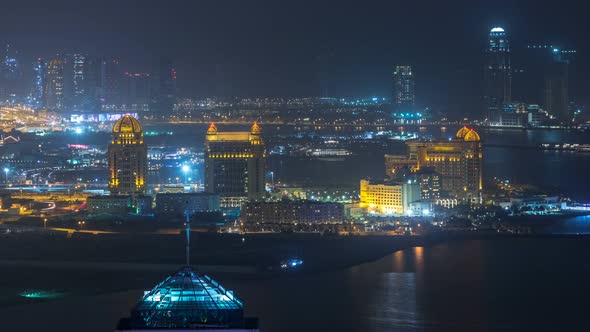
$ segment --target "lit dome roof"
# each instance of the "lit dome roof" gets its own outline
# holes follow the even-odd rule
[[[493,28],[492,28],[490,32],[505,32],[505,30],[503,28],[499,27],[495,27]]]
[[[464,136],[464,140],[467,141],[480,141],[480,137],[478,133],[473,129],[472,129]]]
[[[125,115],[116,121],[113,127],[113,133],[142,133],[142,127],[137,119],[130,115]]]
[[[218,131],[216,126],[212,121],[207,131],[208,136],[209,135],[213,135],[217,134]]]
[[[251,134],[254,135],[260,135],[261,133],[261,127],[256,123],[258,122],[254,122],[251,128]]]
[[[462,139],[468,134],[470,130],[467,126],[463,126],[456,134],[456,137]]]

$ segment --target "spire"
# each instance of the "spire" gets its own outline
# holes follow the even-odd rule
[[[187,207],[185,211],[185,215],[186,221],[185,220],[186,232],[186,267],[190,266],[190,215],[188,207],[188,201],[187,203]]]
[[[209,127],[207,131],[207,135],[213,135],[217,134],[217,128],[214,122],[211,122]]]
[[[251,134],[254,135],[260,135],[261,133],[261,129],[257,122],[255,121],[252,126],[251,129]]]

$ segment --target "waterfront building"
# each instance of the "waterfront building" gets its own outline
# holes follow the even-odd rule
[[[574,114],[570,111],[569,104],[569,66],[571,57],[571,53],[567,53],[555,47],[552,51],[552,60],[548,65],[545,75],[544,106],[545,110],[554,116],[563,123],[571,123]]]
[[[129,318],[121,319],[114,332],[125,331],[199,331],[232,332],[258,332],[258,319],[244,317],[244,303],[234,295],[233,291],[226,289],[216,281],[207,276],[194,271],[190,266],[185,266],[169,276],[151,290],[146,292],[132,310]]]
[[[415,81],[411,66],[407,65],[399,65],[395,67],[393,75],[393,94],[392,99],[395,109],[411,110],[415,105]]]
[[[512,73],[510,55],[510,45],[505,30],[500,27],[495,27],[490,30],[486,51],[486,62],[484,72],[484,80],[485,87],[484,100],[488,118],[494,114],[501,111],[504,104],[511,101],[512,89]]]
[[[393,110],[392,117],[396,123],[405,124],[420,124],[425,118],[429,116],[430,112],[429,108],[419,109],[416,107],[415,84],[415,77],[411,66],[407,65],[399,65],[395,67],[393,75],[393,91],[392,102]]]
[[[205,145],[205,192],[219,194],[221,207],[226,208],[239,208],[246,200],[257,200],[262,198],[265,192],[265,161],[266,155],[264,142],[261,136],[261,128],[256,122],[252,126],[250,132],[220,132],[213,122],[207,130]]]
[[[147,169],[147,147],[144,141],[144,136],[142,128],[138,120],[130,115],[125,115],[115,122],[112,132],[112,140],[108,147],[109,179],[109,188],[112,194],[123,195],[138,195],[145,194],[146,189]]]
[[[463,127],[457,133],[454,139],[450,140],[426,141],[407,142],[408,152],[408,158],[416,160],[418,168],[427,167],[431,167],[442,176],[442,189],[452,196],[468,200],[475,203],[481,202],[482,180],[482,149],[480,135],[473,129]]]
[[[342,203],[328,202],[322,202],[302,200],[282,200],[275,202],[248,202],[244,204],[241,218],[244,223],[248,225],[271,224],[293,225],[302,224],[317,224],[342,223],[344,220],[344,207]]]
[[[219,211],[220,207],[218,194],[204,193],[158,193],[156,196],[156,212],[157,216],[172,215],[177,217],[185,215],[188,211],[189,215],[201,212],[212,212]]]
[[[422,141],[414,141],[406,142],[408,167],[412,170],[422,187],[423,199],[436,199],[446,194],[456,198],[465,199],[475,203],[481,202],[482,182],[482,149],[480,135],[473,129],[463,127],[456,134],[454,139],[448,140]],[[420,175],[420,170],[426,167],[429,170]],[[389,173],[400,172],[399,167],[395,172],[391,170],[385,171]],[[395,165],[385,164],[389,167],[396,167]]]
[[[434,205],[435,207],[434,200],[427,200],[421,199],[423,200],[418,200],[410,203],[407,211],[406,212],[407,215],[417,217],[435,217]]]
[[[569,108],[569,74],[570,66],[577,52],[571,49],[564,49],[555,45],[539,44],[528,45],[524,51],[525,57],[525,62],[522,78],[522,82],[518,85],[523,89],[522,93],[525,99],[531,102],[538,103],[542,103],[543,109],[560,121],[564,123],[570,123],[574,115]]]
[[[360,205],[370,213],[386,215],[404,215],[408,208],[410,203],[420,199],[420,188],[418,183],[410,180],[404,183],[383,181],[360,180]]]

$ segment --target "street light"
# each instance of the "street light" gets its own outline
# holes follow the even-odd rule
[[[182,168],[182,170],[185,176],[185,183],[187,183],[188,182],[187,177],[189,170],[190,172],[190,167],[187,165],[183,165]]]
[[[6,167],[4,168],[5,178],[5,182],[8,183],[8,179],[7,181],[9,171],[10,171],[8,167]]]

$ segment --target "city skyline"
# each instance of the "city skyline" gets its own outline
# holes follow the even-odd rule
[[[336,14],[349,14],[350,7],[318,5],[317,13],[334,12],[334,16],[302,13],[301,20],[314,22],[307,28],[296,28],[299,22],[281,21],[286,11],[272,6],[253,14],[246,5],[232,3],[221,28],[204,25],[220,13],[217,5],[206,3],[194,8],[212,13],[211,17],[200,21],[188,18],[186,13],[179,14],[174,3],[158,19],[161,23],[151,27],[146,24],[162,8],[149,3],[141,8],[135,8],[132,4],[116,7],[108,3],[104,8],[88,7],[75,19],[80,29],[67,29],[61,24],[46,24],[48,31],[23,31],[21,36],[4,36],[22,55],[25,74],[32,76],[31,62],[39,56],[48,59],[56,53],[79,53],[120,58],[122,67],[131,72],[149,72],[160,56],[168,56],[174,60],[178,73],[178,94],[184,97],[213,96],[389,96],[391,88],[391,67],[400,63],[408,64],[420,72],[416,92],[422,104],[448,112],[473,116],[477,114],[473,109],[481,102],[485,40],[487,32],[494,26],[502,26],[509,33],[515,60],[522,49],[531,44],[551,44],[584,52],[584,44],[575,26],[581,24],[573,18],[562,25],[559,16],[547,21],[540,19],[556,13],[544,6],[536,17],[522,17],[525,4],[508,6],[500,9],[491,6],[478,9],[452,2],[447,8],[431,7],[446,13],[456,10],[471,14],[456,23],[428,10],[417,17],[416,28],[399,34],[407,18],[398,18],[391,23],[379,19],[385,15],[374,9],[397,9],[394,5],[379,3],[358,13],[361,22],[377,19],[374,23],[362,25],[357,23],[346,25]],[[581,104],[587,103],[586,96],[581,93],[587,85],[587,63],[577,61],[570,88],[575,101]],[[91,13],[97,18],[105,17],[110,8],[113,15],[111,26],[91,26],[80,19]],[[79,9],[76,5],[64,3],[48,10],[57,18]],[[241,10],[259,20],[246,24],[243,17],[236,13]],[[17,5],[10,5],[4,12],[20,13],[24,10]],[[434,32],[442,28],[449,33],[433,40]],[[142,14],[146,21],[123,15],[127,13]],[[413,5],[404,5],[403,9],[419,12]],[[264,32],[264,42],[252,35]],[[300,13],[296,6],[286,5],[287,9]],[[124,37],[116,33],[119,28],[125,28]],[[429,52],[422,52],[422,45],[428,45]],[[515,69],[523,63],[512,60]],[[36,9],[24,14],[34,17]],[[137,27],[128,27],[133,22],[137,22]],[[80,39],[82,31],[88,38]],[[39,17],[40,23],[49,18]],[[3,25],[12,19],[6,18]],[[186,37],[192,42],[183,42]]]
[[[590,248],[590,72],[587,9],[579,0],[414,1],[388,0],[348,3],[340,1],[146,0],[24,0],[0,4],[0,230],[1,274],[0,325],[5,331],[114,332],[172,331],[267,332],[509,331],[578,330],[587,325],[585,303],[590,290],[587,253]]]

